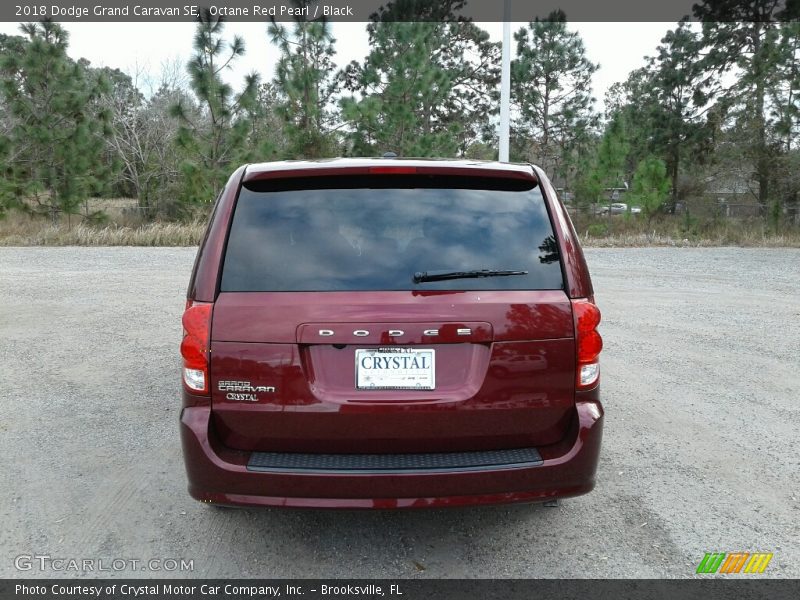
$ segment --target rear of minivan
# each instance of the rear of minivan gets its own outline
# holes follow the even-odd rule
[[[203,502],[242,505],[361,508],[417,507],[548,500],[585,493],[593,489],[601,439],[603,411],[599,398],[600,319],[583,255],[570,220],[543,172],[529,165],[460,161],[389,159],[341,159],[251,164],[236,171],[218,199],[194,266],[184,317],[182,440],[191,496]]]

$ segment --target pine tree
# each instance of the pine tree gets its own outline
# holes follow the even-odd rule
[[[697,34],[682,20],[674,30],[668,31],[646,66],[631,73],[623,88],[625,93],[624,105],[620,107],[631,147],[629,164],[632,168],[653,156],[663,157],[671,185],[671,202],[674,207],[679,196],[679,177],[684,161],[690,157],[692,166],[700,165],[711,150],[709,144],[710,130],[704,118],[719,87],[702,67],[700,56],[700,42]]]
[[[341,83],[335,72],[333,60],[335,53],[335,42],[328,22],[324,20],[309,22],[298,16],[291,29],[273,20],[268,30],[271,40],[278,48],[280,52],[274,83],[279,98],[275,108],[278,116],[282,119],[288,144],[286,152],[288,158],[317,158],[335,154],[336,141],[333,132],[333,97],[338,93]],[[296,6],[308,6],[308,0],[293,0]]]
[[[565,14],[561,10],[552,12],[543,22],[537,19],[514,34],[517,45],[517,56],[511,66],[512,100],[518,114],[514,124],[515,153],[519,159],[535,162],[564,182],[575,166],[579,148],[587,143],[590,131],[598,122],[593,110],[594,99],[591,95],[591,78],[599,67],[586,58],[583,42],[578,33],[569,31]]]
[[[706,53],[701,66],[719,76],[729,72],[735,73],[735,82],[724,90],[717,101],[721,109],[733,119],[735,128],[743,133],[741,140],[747,140],[744,159],[751,164],[758,187],[758,200],[765,210],[773,198],[771,187],[774,179],[772,165],[776,155],[773,140],[775,121],[769,113],[769,90],[773,75],[780,67],[779,34],[780,0],[707,0],[693,8],[695,16],[703,22],[702,43]]]
[[[778,54],[776,68],[771,79],[772,84],[769,93],[776,129],[782,151],[789,152],[796,149],[800,139],[800,21],[794,21],[780,24],[780,37],[776,50]]]
[[[651,156],[641,161],[638,165],[633,177],[630,195],[630,200],[640,205],[647,219],[649,224],[654,216],[660,212],[666,199],[670,185],[665,162],[658,158]]]
[[[246,76],[242,92],[236,93],[222,78],[222,73],[231,66],[232,62],[245,53],[244,40],[239,36],[234,36],[233,41],[226,43],[223,38],[224,20],[212,16],[206,9],[199,19],[194,38],[194,54],[188,65],[191,89],[197,98],[197,106],[193,107],[184,98],[173,105],[171,113],[180,120],[177,142],[187,157],[182,166],[183,183],[182,187],[183,201],[189,203],[211,202],[222,188],[232,166],[258,155],[258,150],[248,143],[252,127],[252,113],[255,109],[259,75],[254,73]]]
[[[651,103],[652,96],[651,89],[650,74],[646,66],[630,72],[626,80],[613,84],[606,94],[605,105],[605,118],[607,123],[617,117],[622,120],[629,148],[626,165],[631,171],[639,161],[654,153],[651,125],[650,121],[654,108]]]
[[[390,9],[376,15],[368,26],[371,51],[362,64],[352,62],[345,71],[346,88],[360,95],[341,99],[342,117],[351,127],[350,141],[353,153],[366,155],[391,151],[403,156],[462,156],[474,142],[479,141],[489,127],[491,116],[494,110],[499,72],[497,68],[499,47],[489,40],[488,34],[473,23],[462,20],[436,20],[453,14],[463,2],[445,2],[421,6],[399,2]],[[419,11],[424,11],[428,21],[400,21],[404,10],[411,11],[419,18]]]
[[[22,24],[21,30],[28,39],[4,40],[14,50],[3,53],[0,61],[1,93],[9,125],[0,152],[5,154],[1,190],[6,203],[34,213],[49,214],[55,223],[62,214],[75,214],[87,196],[101,192],[109,177],[108,164],[104,163],[104,137],[108,135],[108,114],[97,107],[97,100],[108,87],[105,78],[91,76],[85,61],[74,62],[67,56],[68,34],[58,23],[44,21],[40,23]],[[99,215],[87,214],[90,218]]]
[[[613,199],[612,193],[606,193],[607,190],[624,186],[627,172],[626,165],[626,160],[630,150],[622,114],[617,112],[610,120],[593,154],[589,157],[582,156],[576,182],[576,202],[579,208],[589,203],[611,203]]]
[[[774,142],[776,158],[772,171],[775,180],[774,191],[773,219],[776,229],[784,206],[788,215],[794,214],[794,223],[800,224],[800,19],[780,24],[780,35],[777,47],[778,58],[776,67],[773,71],[769,92],[770,116],[774,123]]]

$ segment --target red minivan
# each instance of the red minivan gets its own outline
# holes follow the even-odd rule
[[[196,259],[183,318],[183,407],[180,427],[190,495],[203,502],[230,505],[353,508],[424,507],[549,500],[586,493],[593,489],[602,435],[603,410],[599,398],[600,317],[585,260],[570,219],[543,171],[531,165],[476,161],[378,158],[275,162],[242,166],[233,174],[218,199]]]

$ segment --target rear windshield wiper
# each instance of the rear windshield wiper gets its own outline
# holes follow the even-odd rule
[[[505,270],[483,269],[481,270],[455,271],[438,273],[420,272],[416,272],[413,277],[414,283],[430,282],[447,280],[473,278],[522,275],[527,275],[529,271],[517,270]]]

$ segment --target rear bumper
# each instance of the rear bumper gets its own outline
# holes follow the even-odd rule
[[[211,426],[210,406],[187,406],[181,413],[181,436],[190,494],[199,501],[227,505],[326,508],[409,508],[542,501],[585,494],[593,489],[602,436],[603,410],[598,400],[577,401],[574,418],[566,436],[559,443],[538,448],[542,460],[535,466],[450,471],[368,474],[286,472],[266,472],[247,470],[252,453],[230,449],[221,445]]]

